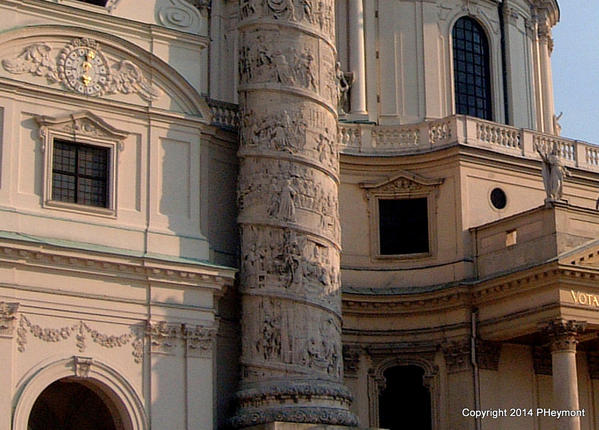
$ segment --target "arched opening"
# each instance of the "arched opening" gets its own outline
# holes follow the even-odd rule
[[[431,396],[429,390],[424,384],[424,369],[417,366],[409,365],[407,366],[395,366],[388,369],[383,373],[386,382],[385,387],[379,395],[379,427],[392,430],[398,430],[405,429],[408,424],[410,428],[422,430],[432,430]]]
[[[45,430],[52,429],[75,430],[119,430],[123,429],[114,404],[101,390],[91,384],[85,384],[74,378],[63,378],[51,384],[39,395],[34,404],[28,419],[28,430]]]
[[[453,47],[454,83],[456,113],[492,120],[491,85],[490,77],[489,44],[483,28],[478,22],[469,17],[462,17],[456,21],[452,31]]]

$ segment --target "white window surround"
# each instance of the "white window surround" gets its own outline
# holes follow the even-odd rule
[[[115,218],[117,211],[117,181],[118,151],[121,147],[128,133],[114,128],[92,113],[85,111],[59,117],[38,116],[34,117],[40,128],[41,148],[44,160],[42,207],[49,209],[55,209],[84,214]],[[75,143],[107,148],[109,148],[107,188],[107,207],[99,207],[52,200],[53,155],[54,145],[54,139],[58,139]]]
[[[443,179],[430,179],[405,171],[399,171],[387,180],[374,184],[361,184],[360,186],[364,189],[369,205],[370,242],[371,258],[378,261],[391,260],[397,260],[432,257],[436,254],[437,242],[435,211],[438,187],[443,183]],[[388,199],[412,199],[415,198],[427,198],[429,251],[425,253],[390,255],[380,253],[380,232],[379,200]]]

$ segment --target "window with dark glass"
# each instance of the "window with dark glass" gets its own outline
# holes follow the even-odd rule
[[[54,140],[53,147],[52,190],[52,200],[101,207],[107,207],[108,195],[108,168],[109,148],[81,144],[60,140]]]
[[[468,17],[462,17],[455,24],[452,32],[453,44],[454,79],[456,113],[468,115],[488,120],[492,119],[490,83],[489,50],[488,42],[483,29],[476,21]]]
[[[427,198],[416,198],[412,199],[379,199],[379,217],[380,255],[396,255],[422,253],[429,253],[428,217]]]

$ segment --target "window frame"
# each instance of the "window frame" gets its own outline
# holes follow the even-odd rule
[[[379,406],[379,396],[384,387],[387,382],[384,374],[387,369],[398,366],[414,366],[419,367],[424,370],[423,381],[423,386],[429,389],[431,414],[431,422],[432,430],[436,430],[440,428],[441,388],[441,384],[439,368],[435,363],[435,352],[425,349],[408,352],[399,352],[395,351],[384,355],[380,358],[376,357],[373,361],[373,371],[368,374],[367,388],[369,395],[369,427],[376,428],[380,427]]]
[[[105,209],[110,209],[110,197],[112,194],[110,188],[111,180],[111,163],[113,147],[111,146],[84,143],[80,141],[72,141],[54,137],[52,140],[52,156],[51,161],[52,177],[50,187],[50,196],[52,202],[68,203],[87,207],[91,207]],[[104,194],[105,205],[101,206],[76,202],[69,202],[54,198],[54,174],[58,173],[55,164],[54,155],[57,143],[61,143],[75,148],[75,170],[74,174],[66,173],[63,174],[74,177],[75,181],[75,201],[78,197],[78,189],[80,185],[80,180],[89,175],[83,175],[78,172],[78,160],[80,152],[86,148],[95,149],[101,149],[105,151],[106,157],[105,175],[104,178],[87,178],[104,181],[105,190],[105,196]]]
[[[497,121],[494,85],[494,76],[493,57],[492,42],[484,25],[479,20],[467,15],[463,15],[456,18],[450,27],[449,32],[451,59],[450,63],[451,65],[453,112],[459,115],[467,115],[476,118],[491,121]],[[457,25],[460,20],[469,20],[479,29],[485,40],[486,44],[486,51],[484,57],[483,64],[485,75],[487,81],[486,90],[486,97],[488,113],[488,117],[483,117],[462,113],[458,113],[457,106],[457,85],[456,52],[454,36],[454,31]]]
[[[431,202],[428,195],[416,196],[418,195],[411,195],[413,196],[398,198],[391,198],[380,196],[378,196],[376,201],[378,221],[377,242],[378,240],[377,254],[378,258],[417,258],[429,256],[431,252],[431,227],[430,223],[431,213],[429,209]],[[418,200],[426,200],[427,230],[427,251],[413,252],[395,254],[389,253],[383,253],[382,250],[381,236],[383,236],[381,221],[381,217],[380,206],[382,201],[397,201]]]
[[[117,207],[118,153],[122,149],[123,141],[129,133],[115,129],[96,116],[88,112],[84,112],[57,118],[41,116],[35,118],[40,126],[41,150],[44,156],[43,186],[42,195],[42,208],[113,218],[117,216]],[[54,142],[58,140],[79,145],[104,148],[108,149],[107,165],[106,188],[107,195],[105,207],[68,202],[53,199]]]
[[[436,203],[438,195],[439,186],[443,183],[443,179],[429,179],[409,172],[401,171],[385,181],[375,184],[360,184],[366,194],[366,198],[369,203],[370,253],[372,261],[393,261],[434,258],[437,252],[436,211]],[[423,198],[427,198],[428,232],[428,252],[424,252],[404,254],[382,254],[380,244],[380,223],[379,200],[399,200]]]

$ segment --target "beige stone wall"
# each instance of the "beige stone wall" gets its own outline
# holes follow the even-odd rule
[[[4,363],[0,375],[8,393],[0,400],[0,429],[26,428],[31,407],[44,388],[58,379],[69,377],[96,388],[114,401],[127,428],[212,428],[217,421],[216,360],[222,353],[215,348],[217,333],[235,351],[237,334],[226,323],[218,327],[218,298],[233,284],[234,269],[216,264],[236,265],[237,235],[235,224],[236,135],[211,126],[211,112],[203,95],[208,91],[208,11],[183,1],[146,1],[110,0],[107,9],[72,0],[8,1],[0,4],[0,85],[0,221],[2,225],[0,272],[0,340]],[[52,200],[52,155],[54,138],[109,148],[109,194],[107,208],[68,204]],[[69,81],[65,57],[79,49],[93,49],[97,67],[92,69],[90,86],[78,86],[79,80]]]

